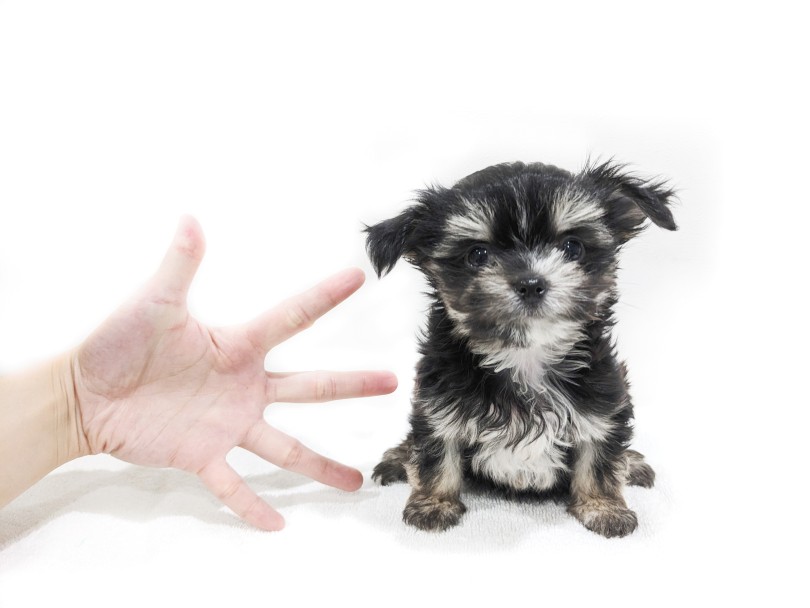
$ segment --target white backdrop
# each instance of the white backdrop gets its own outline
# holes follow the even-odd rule
[[[334,2],[0,1],[0,370],[7,374],[74,345],[156,268],[182,212],[199,218],[209,246],[190,298],[194,314],[215,325],[241,321],[344,266],[359,265],[369,273],[367,286],[313,329],[270,353],[272,369],[392,368],[401,380],[396,394],[363,402],[270,408],[267,419],[327,454],[370,472],[380,454],[405,432],[417,332],[425,306],[420,276],[405,264],[378,282],[365,258],[362,225],[394,215],[424,184],[446,184],[496,161],[543,161],[576,171],[589,155],[629,162],[640,174],[669,176],[679,192],[677,234],[651,229],[625,252],[618,330],[620,349],[630,366],[637,412],[636,443],[659,472],[657,489],[627,493],[642,522],[636,536],[611,542],[591,535],[558,509],[477,502],[460,529],[437,536],[412,533],[398,520],[407,489],[366,486],[354,496],[309,484],[238,451],[232,462],[288,520],[284,532],[268,535],[247,528],[219,508],[194,480],[173,472],[137,469],[100,457],[68,464],[0,512],[0,605],[145,605],[338,601],[366,605],[567,601],[639,606],[756,601],[785,606],[806,603],[806,453],[802,446],[809,399],[799,386],[807,361],[806,298],[807,146],[806,32],[792,3],[744,4],[618,2],[378,3]]]

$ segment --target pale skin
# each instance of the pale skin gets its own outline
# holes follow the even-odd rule
[[[22,479],[0,497],[0,507],[52,469],[76,457],[105,452],[132,464],[176,468],[198,476],[208,489],[241,518],[262,530],[279,530],[285,525],[282,515],[258,496],[226,462],[226,455],[238,445],[283,468],[346,491],[358,490],[363,480],[359,471],[318,454],[265,422],[263,413],[271,402],[313,402],[386,394],[396,389],[396,378],[387,371],[273,373],[264,370],[265,355],[274,347],[303,330],[357,290],[365,280],[362,271],[353,268],[337,274],[242,325],[223,328],[207,327],[189,314],[185,299],[206,247],[199,224],[191,218],[184,218],[158,271],[134,297],[110,316],[84,343],[48,370],[66,370],[55,384],[66,387],[67,421],[54,437],[50,429],[31,431],[21,423],[0,426],[0,440],[26,436],[70,446],[38,469],[25,458],[0,459],[0,477]],[[0,394],[0,419],[13,415],[30,404],[3,405]],[[0,388],[13,395],[16,378],[4,378]],[[19,467],[31,466],[31,471],[19,471]]]

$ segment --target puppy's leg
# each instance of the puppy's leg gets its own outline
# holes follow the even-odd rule
[[[588,529],[606,537],[623,537],[633,532],[637,526],[637,518],[635,513],[627,507],[622,495],[622,490],[625,467],[624,453],[620,452],[617,456],[605,443],[589,442],[579,445],[574,455],[570,503],[567,510]]]
[[[412,435],[410,432],[403,442],[399,445],[386,451],[383,456],[382,460],[374,469],[372,475],[372,479],[384,486],[397,482],[407,482],[407,474],[405,468],[406,463],[410,460],[413,443]]]
[[[460,492],[462,480],[462,461],[458,446],[455,442],[434,438],[415,443],[411,461],[406,466],[407,474],[412,490],[403,514],[403,521],[422,530],[440,531],[457,525],[466,509],[460,498]]]
[[[655,473],[651,466],[645,462],[643,455],[637,451],[627,449],[624,454],[626,464],[625,477],[627,485],[639,486],[647,488],[653,487],[655,479]]]

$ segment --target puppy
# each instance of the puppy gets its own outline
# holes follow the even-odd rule
[[[669,208],[674,192],[662,181],[643,181],[613,162],[588,165],[578,174],[540,163],[499,164],[470,175],[450,188],[432,187],[418,193],[415,204],[396,217],[367,228],[367,251],[379,277],[390,271],[402,256],[423,272],[429,284],[432,303],[420,348],[408,435],[402,443],[386,452],[372,475],[382,485],[405,480],[413,487],[403,514],[405,522],[420,529],[440,531],[458,524],[466,509],[460,497],[463,480],[476,480],[516,495],[565,496],[569,512],[587,528],[606,537],[623,537],[637,528],[637,515],[627,507],[622,492],[624,484],[652,487],[655,474],[641,454],[629,449],[633,413],[624,364],[618,360],[611,332],[617,295],[618,256],[623,246],[650,222],[671,231],[677,228]]]

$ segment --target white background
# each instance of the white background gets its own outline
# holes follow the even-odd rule
[[[364,402],[270,408],[267,419],[326,453],[369,472],[382,451],[402,437],[406,423],[417,332],[425,305],[419,273],[404,264],[378,282],[365,259],[362,225],[387,218],[407,204],[413,190],[435,182],[446,185],[492,162],[543,161],[576,171],[588,155],[630,162],[639,174],[668,176],[679,192],[676,234],[651,229],[625,251],[618,334],[621,353],[629,362],[637,415],[635,444],[658,469],[657,489],[627,491],[642,523],[634,537],[609,541],[591,535],[557,508],[474,501],[462,527],[438,537],[411,532],[398,520],[407,489],[366,486],[353,496],[305,482],[237,451],[232,462],[288,520],[284,532],[266,535],[241,525],[183,474],[132,468],[101,457],[68,464],[0,512],[0,604],[5,608],[57,602],[61,605],[277,604],[496,604],[731,605],[745,600],[779,606],[807,605],[806,433],[808,400],[803,384],[807,361],[806,267],[808,99],[806,22],[791,3],[510,2],[474,3],[0,1],[0,370],[8,374],[76,344],[156,267],[182,213],[195,214],[206,232],[208,251],[190,296],[193,312],[212,325],[239,322],[344,266],[359,265],[369,273],[368,284],[350,301],[267,358],[271,369],[390,368],[401,378],[396,394]]]

